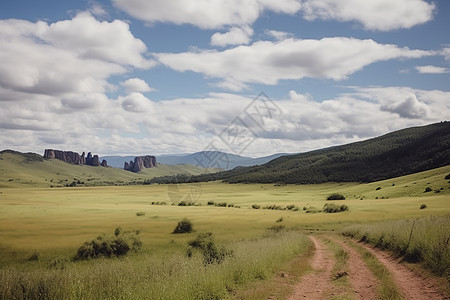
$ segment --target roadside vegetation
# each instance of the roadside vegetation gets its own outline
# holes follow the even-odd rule
[[[410,220],[401,220],[381,222],[379,223],[354,225],[344,228],[341,232],[345,235],[373,245],[381,249],[386,249],[396,253],[399,257],[403,257],[406,261],[415,263],[419,262],[435,274],[441,276],[450,276],[450,217],[450,215],[437,217],[429,217]]]

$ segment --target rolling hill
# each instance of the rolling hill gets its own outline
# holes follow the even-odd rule
[[[45,159],[40,155],[33,153],[22,153],[10,150],[5,150],[0,152],[0,188],[9,187],[48,187],[81,186],[116,185],[139,184],[147,183],[152,178],[156,176],[164,176],[182,174],[198,175],[208,171],[214,171],[191,165],[182,165],[172,166],[159,164],[157,168],[151,168],[135,173],[111,167],[94,167],[86,165],[75,165],[67,163],[57,159]]]
[[[191,181],[206,181],[221,180],[231,183],[273,183],[302,184],[332,182],[369,182],[391,178],[436,168],[450,164],[450,122],[442,122],[425,126],[409,128],[397,131],[375,138],[363,141],[300,154],[283,156],[261,165],[250,167],[240,167],[227,171],[190,177],[185,179]],[[170,178],[154,178],[151,182],[170,182]]]

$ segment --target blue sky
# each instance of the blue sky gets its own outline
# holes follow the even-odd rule
[[[0,1],[0,148],[42,153],[45,148],[79,151],[91,151],[104,155],[164,154],[194,152],[212,148],[248,156],[261,156],[279,152],[299,152],[366,139],[399,129],[447,120],[450,115],[450,2],[421,0],[251,0],[237,1],[197,0],[169,1],[143,0],[27,1]],[[256,124],[246,109],[259,105],[266,100],[277,107],[277,114],[260,116],[264,123]],[[233,138],[250,141],[244,149],[233,148],[222,136],[236,127],[235,119],[243,120],[244,128]],[[270,98],[252,102],[262,91]]]

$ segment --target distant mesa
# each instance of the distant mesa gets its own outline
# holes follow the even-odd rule
[[[133,172],[138,172],[142,170],[144,168],[152,168],[157,166],[157,163],[156,158],[157,157],[148,155],[146,156],[141,156],[135,157],[134,161],[126,162],[124,164],[124,170],[130,171]]]
[[[108,166],[106,160],[103,160],[100,164],[99,155],[93,155],[90,151],[85,158],[85,151],[81,155],[78,153],[70,151],[66,151],[49,149],[45,149],[44,154],[44,158],[49,159],[58,159],[63,161],[67,163],[79,165],[101,166],[106,167]]]

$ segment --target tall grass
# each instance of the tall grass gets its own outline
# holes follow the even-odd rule
[[[341,230],[343,234],[369,243],[382,249],[387,249],[392,251],[398,255],[403,256],[406,261],[413,262],[422,262],[424,266],[434,273],[441,276],[450,276],[450,247],[449,243],[450,237],[450,216],[441,216],[439,217],[429,217],[412,220],[402,220],[382,222],[370,224],[356,225],[349,226]]]
[[[227,297],[237,289],[250,282],[271,277],[283,263],[296,255],[307,251],[310,241],[303,235],[296,232],[284,232],[282,233],[269,233],[256,239],[232,243],[227,246],[235,252],[233,256],[218,264],[205,265],[202,257],[198,255],[188,258],[184,252],[164,257],[154,255],[136,254],[128,257],[77,262],[68,262],[63,269],[53,269],[39,265],[33,265],[21,270],[11,267],[0,269],[0,299],[124,299],[222,299]]]

